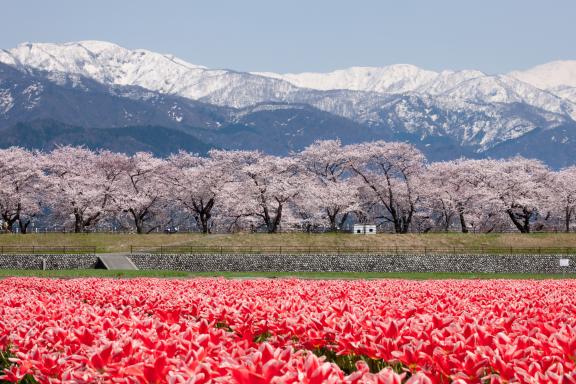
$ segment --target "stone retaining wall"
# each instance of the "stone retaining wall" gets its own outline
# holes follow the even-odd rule
[[[132,254],[130,258],[139,269],[175,270],[197,272],[214,272],[218,271],[243,272],[261,271],[268,272],[390,272],[462,272],[485,273],[542,273],[546,274],[561,273],[576,274],[576,255],[451,255],[346,255],[322,254],[306,255],[216,254],[181,255],[169,254],[160,255],[152,254]],[[0,269],[42,269],[44,259],[46,269],[85,269],[96,268],[98,261],[97,255],[68,255],[60,254],[38,255],[7,255],[0,255]],[[569,259],[569,267],[560,267],[560,259]]]
[[[17,255],[13,254],[4,254],[0,256],[0,269],[34,269],[39,270],[43,269],[43,260],[45,260],[45,269],[87,269],[96,268],[98,261],[97,256],[91,255],[52,254]]]
[[[224,271],[249,272],[253,271],[280,272],[392,272],[464,272],[487,273],[576,273],[576,255],[451,255],[343,255],[298,255],[223,254],[173,255],[134,254],[129,257],[139,269],[164,269],[201,272]],[[569,267],[560,267],[560,259],[569,259]]]

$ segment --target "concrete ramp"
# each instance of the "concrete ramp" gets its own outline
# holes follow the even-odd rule
[[[98,258],[100,262],[104,267],[105,269],[112,270],[139,270],[136,266],[128,256],[128,254],[99,254]]]

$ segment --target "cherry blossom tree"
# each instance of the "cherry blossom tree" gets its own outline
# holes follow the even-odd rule
[[[300,228],[303,231],[308,233],[316,231],[322,231],[330,225],[324,210],[320,208],[323,203],[318,194],[314,192],[321,186],[313,186],[312,184],[318,181],[312,179],[309,183],[305,183],[300,193],[294,197],[291,207],[291,212],[294,217],[291,217],[294,227]]]
[[[293,201],[293,208],[301,218],[303,222],[302,227],[309,231],[315,228],[324,228],[329,231],[333,232],[341,229],[351,213],[360,209],[358,202],[358,187],[354,179],[347,179],[336,183],[332,182],[325,183],[317,177],[305,174],[300,176],[302,184],[301,191]]]
[[[441,228],[446,232],[453,221],[457,221],[460,227],[461,232],[468,233],[470,224],[479,222],[483,211],[482,207],[486,208],[489,195],[486,189],[482,169],[492,166],[491,161],[481,160],[469,160],[461,159],[452,161],[438,162],[429,165],[425,173],[424,184],[420,187],[424,189],[426,198],[441,223]]]
[[[45,187],[45,179],[41,170],[39,157],[34,153],[18,147],[13,147],[0,150],[0,217],[3,222],[4,230],[11,232],[14,230],[14,225],[17,223],[21,233],[25,234],[31,222],[32,218],[40,212],[41,208],[41,193]]]
[[[320,209],[327,220],[330,231],[336,231],[342,228],[350,213],[358,209],[358,186],[350,175],[347,154],[342,147],[340,140],[327,140],[323,141],[317,141],[298,154],[297,159],[300,166],[313,177],[305,184],[305,188],[299,199],[301,208],[307,206],[313,209]],[[313,217],[315,215],[307,215]]]
[[[119,222],[134,229],[138,233],[145,233],[180,220],[193,218],[202,232],[208,233],[214,228],[265,230],[271,233],[284,229],[317,230],[321,229],[338,230],[350,216],[363,223],[374,221],[398,233],[458,228],[463,232],[471,230],[489,232],[515,228],[523,233],[549,228],[562,228],[569,231],[576,215],[576,166],[553,172],[541,162],[518,157],[510,159],[457,160],[427,164],[422,153],[409,144],[383,141],[343,146],[337,139],[316,142],[299,153],[284,157],[266,155],[257,151],[236,151],[214,150],[204,157],[182,152],[164,160],[147,153],[138,153],[132,156],[104,151],[93,151],[80,147],[60,147],[49,153],[33,153],[18,147],[0,150],[0,217],[6,230],[19,228],[24,234],[34,218],[40,219],[48,215],[59,225],[72,227],[75,232],[87,231],[105,224]]]
[[[570,227],[573,220],[576,215],[576,166],[572,166],[561,170],[553,174],[554,183],[553,183],[551,200],[553,205],[552,209],[558,213],[563,224],[563,228],[565,232],[570,232]]]
[[[549,204],[550,192],[550,186],[553,181],[551,171],[540,161],[517,157],[507,160],[485,160],[485,167],[477,170],[484,178],[487,190],[516,227],[522,233],[531,233],[532,223],[543,213],[543,208]]]
[[[251,224],[264,227],[268,233],[274,233],[278,231],[283,217],[283,211],[287,206],[301,191],[303,185],[295,159],[288,157],[283,158],[269,155],[265,155],[257,151],[228,151],[222,154],[221,160],[236,165],[235,180],[226,185],[225,192],[228,209],[234,218],[235,223],[245,218],[251,219]]]
[[[63,146],[56,149],[44,157],[43,165],[50,185],[48,202],[53,212],[53,216],[65,220],[72,219],[74,232],[78,233],[93,227],[108,214],[112,213],[116,209],[115,200],[119,192],[121,175],[127,164],[127,157],[121,154],[104,151],[98,153],[82,147]]]
[[[118,203],[121,208],[128,216],[138,234],[148,233],[156,229],[160,226],[158,219],[163,216],[162,213],[167,213],[167,189],[165,184],[165,180],[161,175],[168,170],[164,160],[156,158],[149,153],[139,152],[130,157],[122,174],[118,197]]]
[[[417,187],[418,179],[423,175],[425,159],[422,153],[411,145],[405,143],[377,141],[377,142],[350,145],[345,148],[349,161],[348,166],[357,176],[360,183],[367,187],[365,191],[370,194],[366,196],[382,207],[384,212],[381,218],[386,221],[391,222],[396,233],[407,233],[418,204],[422,196],[422,192]]]
[[[208,159],[184,152],[171,156],[168,160],[168,171],[163,174],[171,194],[184,210],[191,214],[203,233],[210,233],[213,222],[213,214],[220,198],[224,185],[231,179],[230,166],[224,161],[220,161],[222,151],[210,151]]]

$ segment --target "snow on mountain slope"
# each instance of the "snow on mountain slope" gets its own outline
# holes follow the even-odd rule
[[[572,127],[576,118],[576,78],[573,71],[575,62],[554,62],[528,70],[493,76],[474,70],[433,72],[406,64],[383,67],[357,67],[325,73],[278,74],[274,73],[250,73],[208,68],[188,63],[175,57],[140,49],[130,50],[111,43],[92,41],[83,41],[75,43],[53,44],[23,44],[11,50],[0,50],[0,61],[19,71],[70,88],[91,91],[102,88],[99,92],[151,104],[151,110],[159,110],[170,119],[170,124],[213,126],[205,122],[209,113],[201,113],[179,100],[171,100],[176,96],[222,106],[241,108],[268,108],[258,112],[272,126],[283,119],[281,114],[298,110],[295,104],[308,104],[323,111],[316,122],[326,129],[330,124],[320,124],[328,116],[325,112],[352,120],[378,134],[392,134],[422,142],[431,138],[440,138],[483,151],[536,130],[561,126]],[[14,114],[15,99],[34,103],[34,89],[27,90],[29,95],[3,92],[0,86],[0,114]],[[157,106],[165,95],[171,106]]]
[[[453,88],[440,95],[456,100],[461,100],[474,101],[486,103],[523,103],[548,111],[561,114],[567,114],[576,120],[576,105],[559,97],[530,85],[526,83],[504,75],[488,76],[479,77],[464,81]]]
[[[576,119],[576,105],[569,100],[562,100],[563,95],[546,91],[512,77],[503,75],[491,76],[475,70],[449,71],[436,72],[423,70],[411,65],[393,65],[380,68],[358,67],[326,73],[277,74],[273,73],[258,73],[261,75],[285,80],[297,86],[317,90],[347,90],[397,94],[406,93],[413,93],[421,95],[450,96],[456,100],[463,100],[484,103],[526,103],[532,106],[556,113],[564,113]]]
[[[3,115],[8,113],[14,106],[14,98],[9,89],[0,89],[0,115]]]
[[[283,102],[288,100],[296,102],[295,95],[304,95],[305,89],[325,91],[341,89],[355,91],[396,94],[410,92],[429,95],[449,95],[458,99],[485,102],[522,102],[556,113],[567,113],[574,118],[574,103],[565,102],[518,79],[525,78],[541,89],[544,83],[551,87],[569,86],[576,85],[575,62],[556,62],[543,65],[528,71],[511,73],[514,78],[503,76],[489,76],[475,70],[435,72],[404,64],[384,67],[357,67],[326,73],[278,74],[272,73],[246,73],[227,70],[215,70],[188,63],[173,56],[161,54],[142,49],[130,50],[108,42],[92,41],[81,41],[74,43],[25,43],[11,50],[0,50],[0,61],[25,71],[35,70],[46,71],[49,78],[55,82],[70,81],[74,75],[86,77],[107,85],[132,85],[163,93],[176,95],[213,104],[236,107],[244,107],[263,102]],[[572,92],[568,92],[568,99],[572,100]],[[566,92],[556,94],[563,97]]]
[[[230,117],[230,108],[216,107],[181,97],[162,94],[146,90],[140,92],[147,97],[133,97],[132,93],[136,93],[136,87],[116,86],[113,93],[108,88],[92,80],[83,78],[74,86],[57,84],[46,78],[22,72],[8,65],[0,63],[0,130],[22,122],[28,122],[38,119],[49,119],[72,125],[93,128],[110,128],[141,125],[155,125],[170,128],[186,129],[188,127],[217,128]]]
[[[440,72],[433,80],[424,84],[415,91],[422,93],[434,95],[440,94],[450,90],[459,84],[465,81],[476,78],[484,77],[487,75],[482,72],[474,70],[451,71],[448,70]]]
[[[253,73],[272,78],[281,79],[289,82],[299,87],[308,88],[319,90],[333,90],[340,89],[366,91],[385,93],[402,93],[415,90],[427,83],[436,78],[438,74],[432,71],[424,70],[413,65],[402,64],[383,67],[354,67],[342,70],[338,70],[328,73],[277,74],[268,72],[258,73]]]
[[[558,88],[554,89],[553,93],[558,96],[575,104],[576,104],[576,87],[560,87],[562,88]]]
[[[472,146],[482,152],[506,140],[513,140],[540,127],[553,128],[573,120],[565,114],[549,112],[522,102],[499,103],[484,101],[479,97],[468,99],[455,97],[450,95],[429,95],[412,92],[403,94],[384,94],[358,91],[337,90],[333,91],[308,91],[290,95],[290,102],[300,102],[312,105],[317,108],[355,121],[371,127],[375,132],[387,131],[404,139],[421,143],[434,137],[450,140],[464,147]]]
[[[134,68],[143,72],[151,67],[156,71],[164,69],[177,70],[181,75],[191,70],[201,70],[207,68],[191,64],[169,55],[164,55],[141,49],[129,50],[112,43],[99,41],[79,41],[81,42],[59,44],[55,43],[24,43],[11,50],[4,50],[0,55],[0,59],[8,64],[11,56],[12,64],[20,64],[42,69],[49,71],[77,73],[103,81],[120,81],[127,76],[137,76],[138,72]],[[158,77],[167,73],[157,72]],[[164,64],[167,68],[162,68]]]
[[[62,73],[84,76],[109,85],[134,85],[162,93],[173,94],[193,99],[207,98],[213,103],[238,107],[249,105],[285,94],[296,88],[287,82],[244,73],[226,70],[214,70],[188,63],[171,55],[164,55],[141,49],[129,50],[111,43],[95,41],[80,41],[82,42],[58,44],[52,43],[22,44],[11,50],[0,50],[0,61],[23,70],[30,68],[50,72],[54,81],[58,81]]]
[[[509,73],[508,75],[522,81],[530,84],[541,89],[552,90],[567,87],[576,87],[576,60],[567,61],[555,61],[536,66],[530,69],[522,71],[514,71]]]

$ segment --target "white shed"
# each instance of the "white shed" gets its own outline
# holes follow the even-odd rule
[[[354,224],[353,231],[354,234],[377,234],[376,225],[372,224]]]

